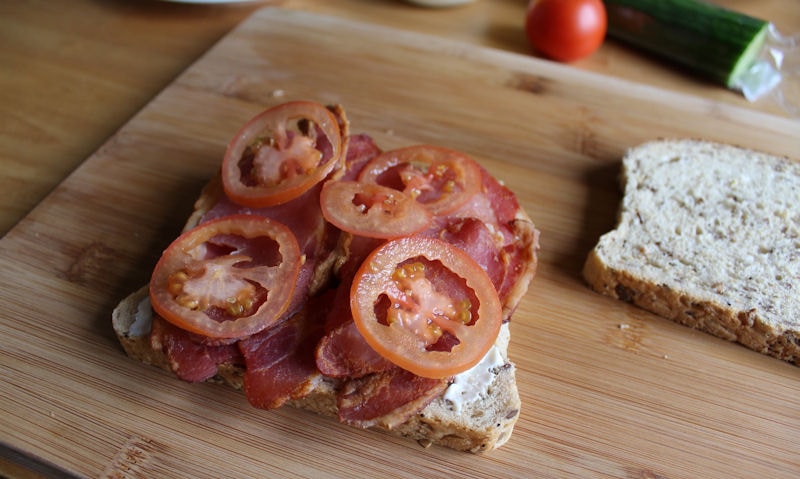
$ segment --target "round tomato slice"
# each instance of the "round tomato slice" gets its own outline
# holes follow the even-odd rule
[[[342,140],[338,121],[334,114],[322,105],[306,101],[296,101],[282,104],[267,110],[250,120],[237,134],[229,144],[222,163],[222,179],[225,192],[232,201],[248,207],[266,207],[284,203],[298,197],[322,180],[342,161]]]
[[[353,181],[329,181],[322,188],[320,199],[323,214],[328,221],[338,228],[356,235],[369,237],[386,239],[409,235],[422,231],[431,224],[432,215],[425,207],[403,192],[376,184]]]
[[[424,237],[403,237],[385,243],[370,254],[356,274],[351,289],[351,309],[356,326],[372,348],[394,364],[419,376],[431,378],[445,378],[467,370],[479,362],[496,340],[502,321],[501,303],[491,281],[482,268],[461,250],[441,240]]]
[[[376,183],[403,191],[427,207],[435,215],[442,215],[452,212],[464,204],[480,190],[482,177],[478,165],[466,155],[455,150],[427,145],[418,145],[384,152],[371,160],[364,168],[359,176],[359,181]]]
[[[163,253],[154,270],[150,284],[150,297],[153,309],[166,320],[185,330],[212,338],[242,338],[256,333],[274,324],[288,308],[301,267],[301,252],[293,233],[282,224],[262,217],[247,215],[233,215],[219,218],[202,224],[182,234]]]

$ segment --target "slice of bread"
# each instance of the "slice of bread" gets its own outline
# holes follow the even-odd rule
[[[508,360],[507,351],[510,331],[506,325],[484,361],[475,367],[474,371],[460,374],[446,392],[403,424],[391,429],[390,433],[415,440],[425,447],[435,444],[463,451],[482,452],[497,448],[509,439],[519,415],[520,401],[515,379],[515,365]],[[127,355],[144,363],[171,371],[168,359],[162,351],[150,348],[149,333],[152,316],[147,287],[143,287],[123,300],[112,313],[113,328]],[[336,394],[340,384],[332,378],[322,378],[306,398],[288,402],[293,406],[336,418]],[[223,363],[212,381],[224,383],[238,389],[242,388],[243,368]]]
[[[746,346],[756,351],[800,365],[800,163],[788,159],[737,147],[699,140],[676,139],[653,141],[631,149],[623,160],[622,177],[624,192],[617,228],[601,237],[587,259],[582,273],[590,286],[598,292],[631,303],[682,324]]]
[[[509,324],[505,323],[494,346],[480,363],[471,370],[459,375],[443,394],[406,422],[395,427],[376,426],[395,435],[415,440],[425,447],[435,444],[458,450],[478,453],[496,449],[509,440],[519,415],[521,404],[516,383],[515,366],[508,358]],[[143,287],[123,300],[112,313],[112,326],[127,355],[144,363],[172,371],[164,351],[151,348],[149,337],[152,314],[147,287]],[[509,319],[524,294],[537,269],[538,232],[526,212],[519,208],[513,227],[522,251],[521,269],[515,286],[511,289],[504,305],[504,318]],[[301,400],[289,400],[290,405],[332,417],[337,417],[336,396],[341,383],[333,379],[324,378],[316,383],[312,392]],[[194,208],[182,231],[187,231],[198,224],[204,214],[210,210],[223,194],[219,177],[215,176],[208,183],[195,203]],[[241,391],[244,369],[230,364],[219,365],[217,375],[209,381],[225,383]]]
[[[401,383],[406,375],[377,376],[379,380],[392,381],[391,386],[410,386],[412,400],[391,412],[359,422],[345,417],[347,424],[368,424],[396,435],[414,439],[424,446],[435,444],[463,451],[478,452],[493,450],[508,441],[518,417],[521,405],[516,383],[515,366],[508,358],[509,322],[537,269],[538,230],[510,192],[503,192],[487,172],[481,172],[485,196],[493,199],[477,202],[476,209],[490,209],[492,216],[509,228],[508,233],[498,232],[504,250],[498,253],[506,268],[497,279],[502,290],[502,327],[494,345],[476,366],[452,378],[449,384],[439,379],[429,394],[434,394],[446,387],[443,393],[418,412],[408,417],[408,413],[431,398],[420,394],[427,392],[415,382]],[[303,263],[308,266],[307,286],[298,297],[297,313],[284,324],[308,324],[321,318],[313,299],[321,299],[339,285],[333,276],[348,257],[349,234],[327,238],[328,225],[321,216],[311,214],[304,199],[314,199],[311,191],[280,207],[289,209],[261,211],[276,216],[272,219],[291,222],[299,218],[308,223],[297,228],[303,233]],[[127,355],[144,363],[180,373],[180,362],[175,355],[169,356],[156,333],[151,341],[154,315],[149,296],[149,288],[145,286],[124,299],[112,312],[113,329]],[[288,404],[324,415],[338,417],[337,399],[341,390],[350,410],[363,406],[358,402],[362,397],[381,398],[373,389],[386,390],[368,381],[376,377],[360,376],[368,379],[361,392],[351,381],[323,376],[318,370],[307,374],[304,364],[299,366],[303,380],[302,389],[295,389],[291,394],[304,395],[301,399],[289,399]],[[379,150],[367,135],[351,136],[345,112],[341,105],[327,106],[338,122],[345,154],[329,178],[334,180],[342,178],[349,170],[353,175]],[[216,175],[208,183],[194,204],[194,210],[184,225],[183,232],[188,231],[202,222],[221,215],[248,213],[251,209],[233,203],[226,198],[220,175]],[[213,375],[208,381],[220,382],[240,390],[244,389],[245,361],[230,359],[230,363],[211,365],[197,380]],[[299,347],[294,351],[313,354],[316,348]],[[486,224],[487,231],[495,231],[493,224]],[[302,130],[309,126],[298,123],[297,127]],[[497,207],[491,205],[492,200],[500,202]],[[515,216],[508,218],[513,206]],[[256,369],[258,375],[265,370]]]

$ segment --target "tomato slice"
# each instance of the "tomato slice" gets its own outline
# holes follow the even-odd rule
[[[445,378],[467,370],[479,362],[496,340],[502,321],[501,303],[490,279],[480,266],[461,250],[443,241],[433,238],[412,236],[388,241],[369,255],[356,274],[351,289],[351,310],[357,327],[369,345],[384,357],[398,366],[420,376],[432,378]]]
[[[400,191],[373,183],[366,183],[354,181],[329,181],[322,188],[320,199],[323,214],[328,221],[340,229],[361,236],[387,239],[414,234],[423,230],[431,224],[432,216],[427,209],[408,195]]]
[[[242,338],[256,333],[274,324],[288,308],[301,267],[301,252],[293,233],[282,224],[263,217],[242,214],[222,217],[202,224],[182,234],[165,251],[155,267],[150,284],[150,298],[154,310],[166,320],[185,330],[212,338]]]
[[[464,204],[479,191],[481,184],[481,173],[477,164],[463,153],[450,149],[427,145],[418,145],[384,152],[366,164],[359,176],[359,181],[376,183],[406,192],[429,209],[435,215],[442,215],[452,212]]]
[[[284,203],[298,197],[329,175],[342,160],[342,140],[338,121],[334,114],[322,105],[306,101],[296,101],[282,104],[267,110],[250,120],[236,135],[229,144],[222,163],[222,179],[225,192],[231,200],[241,205],[251,207],[265,207]]]

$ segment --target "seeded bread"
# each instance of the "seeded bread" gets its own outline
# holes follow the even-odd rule
[[[623,160],[622,171],[624,195],[616,229],[602,236],[586,260],[583,273],[590,286],[598,292],[631,303],[682,324],[743,345],[759,352],[800,365],[800,162],[727,145],[697,140],[659,140],[630,149]]]
[[[471,400],[462,402],[447,400],[448,394],[458,391],[448,391],[406,422],[394,428],[378,427],[396,435],[412,439],[426,447],[434,444],[469,452],[482,452],[494,449],[505,443],[510,437],[520,412],[520,401],[515,379],[515,365],[508,360],[507,351],[509,338],[508,329],[504,326],[493,351],[502,359],[486,372],[490,379],[478,396]],[[127,355],[144,363],[171,371],[168,360],[162,351],[151,349],[148,335],[152,317],[146,286],[123,300],[113,312],[112,323],[116,334]],[[325,377],[317,383],[311,394],[300,400],[290,401],[290,405],[328,416],[336,417],[336,393],[340,385],[334,380]],[[225,364],[219,367],[218,374],[211,381],[227,384],[237,389],[242,389],[243,368]]]
[[[507,442],[518,419],[521,405],[516,382],[515,365],[508,358],[509,326],[505,325],[491,352],[495,360],[481,362],[475,369],[485,368],[480,391],[468,391],[461,400],[457,400],[463,389],[460,385],[465,376],[457,376],[453,385],[423,410],[404,423],[394,427],[380,426],[375,427],[396,435],[411,439],[426,447],[436,445],[476,453],[493,450]],[[112,325],[119,341],[128,356],[147,364],[171,371],[169,361],[163,351],[153,349],[150,344],[149,335],[152,316],[147,287],[143,287],[123,300],[112,313]],[[509,319],[524,294],[537,269],[538,233],[526,212],[520,208],[513,227],[523,252],[520,275],[503,306],[504,319]],[[327,416],[337,416],[336,395],[341,383],[329,378],[322,378],[306,398],[288,401],[290,405]],[[208,183],[195,203],[194,208],[184,227],[185,232],[197,225],[203,216],[218,200],[223,193],[219,177],[215,176]],[[217,376],[209,380],[226,384],[236,389],[242,390],[243,368],[229,364],[219,365]],[[322,285],[325,281],[324,275],[318,274],[315,283]]]

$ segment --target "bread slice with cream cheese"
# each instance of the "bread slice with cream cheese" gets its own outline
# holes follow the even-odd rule
[[[424,447],[435,445],[476,453],[496,449],[508,441],[519,416],[521,404],[516,381],[516,367],[509,359],[510,322],[506,320],[494,345],[479,364],[455,377],[444,393],[402,424],[396,426],[380,425],[374,427],[414,440]],[[121,301],[112,313],[112,325],[119,341],[127,355],[146,364],[156,366],[168,371],[173,370],[163,349],[152,347],[149,336],[153,313],[149,301],[148,287],[143,287]],[[517,286],[504,305],[504,318],[509,320],[536,271],[539,233],[525,211],[520,208],[514,222],[515,234],[524,252]],[[336,396],[343,382],[323,376],[303,399],[289,400],[289,405],[332,417],[337,417]],[[219,178],[215,177],[207,185],[195,203],[195,208],[183,229],[187,231],[196,225],[222,194]],[[241,391],[243,385],[244,367],[231,364],[220,364],[216,375],[210,381],[221,382]]]
[[[492,348],[483,360],[471,370],[457,375],[445,393],[404,423],[387,431],[393,434],[415,440],[425,447],[434,444],[468,452],[485,452],[501,446],[510,438],[521,407],[515,376],[515,365],[508,360],[509,326],[506,322]],[[172,371],[169,362],[162,350],[152,348],[148,339],[152,317],[147,287],[143,287],[123,300],[114,311],[112,317],[113,328],[127,355],[144,363]],[[322,378],[308,395],[302,399],[289,401],[289,405],[336,418],[336,394],[341,384],[332,378]],[[219,365],[218,374],[211,380],[242,389],[243,368],[228,364]]]

